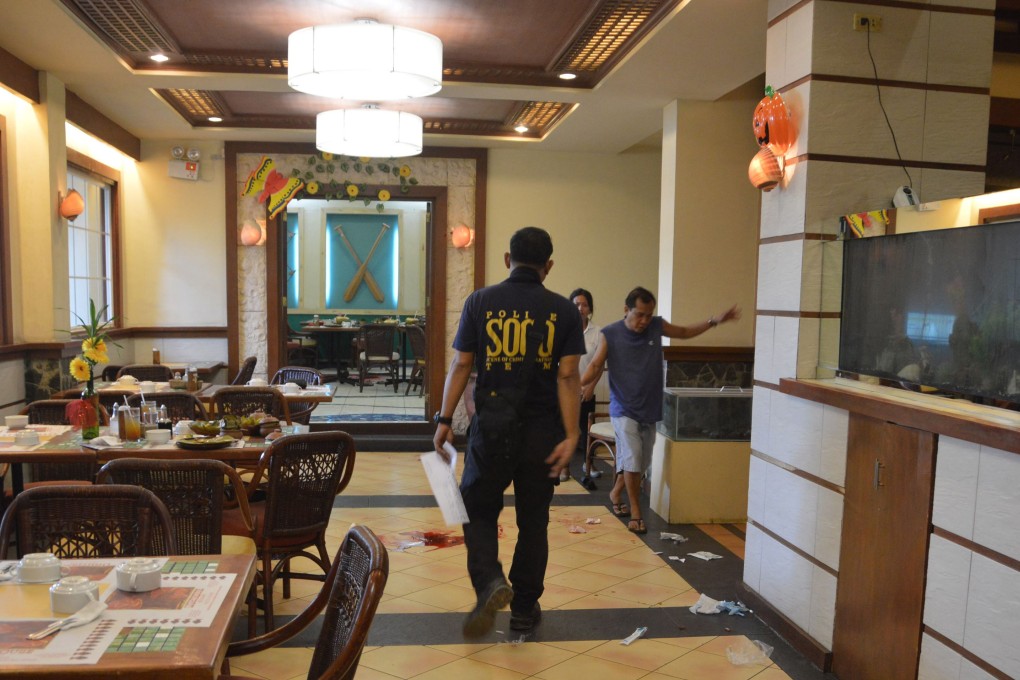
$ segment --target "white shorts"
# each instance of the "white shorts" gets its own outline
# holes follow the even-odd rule
[[[616,440],[616,472],[629,472],[642,474],[649,468],[655,440],[655,423],[640,423],[625,416],[611,417]]]

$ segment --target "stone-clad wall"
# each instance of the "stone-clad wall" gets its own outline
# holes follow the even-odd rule
[[[418,157],[397,162],[409,167],[419,186],[437,186],[447,188],[447,224],[443,225],[447,234],[446,337],[453,338],[464,299],[473,289],[475,248],[455,249],[450,241],[451,230],[459,224],[475,225],[476,163],[474,159]],[[258,366],[264,371],[266,364],[267,331],[266,289],[266,261],[264,248],[244,246],[238,243],[238,295],[240,356],[258,356]],[[242,184],[263,157],[258,153],[244,153],[237,156],[238,225],[248,219],[262,219],[265,208],[253,198],[240,196]],[[341,183],[346,179],[352,182],[384,186],[391,185],[391,196],[399,197],[399,180],[392,175],[353,171],[343,172],[338,168],[331,178]],[[308,153],[295,154],[271,154],[277,168],[286,176],[291,168],[307,168]],[[452,352],[447,342],[447,353]]]

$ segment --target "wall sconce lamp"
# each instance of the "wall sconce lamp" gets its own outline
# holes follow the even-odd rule
[[[243,223],[240,230],[239,237],[240,242],[246,246],[261,246],[265,245],[266,239],[266,234],[263,220],[256,220],[246,219]]]
[[[462,223],[456,226],[452,231],[452,242],[455,247],[459,249],[467,248],[473,244],[475,236],[475,230]]]
[[[58,192],[58,211],[61,217],[72,221],[78,217],[84,210],[84,198],[76,189],[70,189],[66,196]]]

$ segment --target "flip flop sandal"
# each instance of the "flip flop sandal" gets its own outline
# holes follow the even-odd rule
[[[630,514],[629,508],[626,503],[622,502],[612,503],[612,512],[614,516],[619,517],[628,517]]]
[[[647,529],[645,524],[641,518],[631,519],[628,523],[628,530],[633,533],[638,534],[647,534]]]

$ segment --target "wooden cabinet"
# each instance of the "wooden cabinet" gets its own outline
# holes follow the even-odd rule
[[[922,620],[927,548],[931,515],[936,435],[851,412],[849,423],[843,523],[833,645],[833,674],[844,680],[913,680],[917,676]]]

